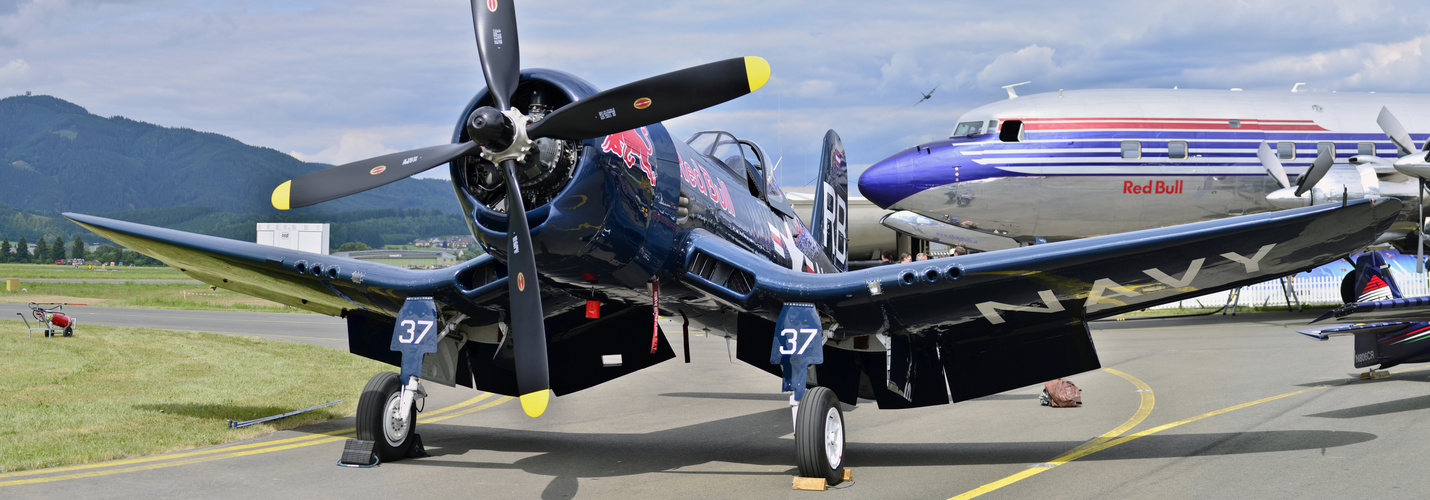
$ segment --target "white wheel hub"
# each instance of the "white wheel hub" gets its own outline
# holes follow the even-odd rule
[[[382,428],[385,439],[390,446],[395,447],[399,445],[405,440],[408,428],[411,424],[405,415],[401,415],[401,392],[395,392],[389,398],[383,412]]]
[[[832,469],[838,469],[842,461],[844,442],[844,430],[841,416],[837,407],[831,407],[827,412],[825,420],[825,445],[825,455]]]

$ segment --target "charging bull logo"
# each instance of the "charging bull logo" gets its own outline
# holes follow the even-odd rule
[[[639,128],[606,136],[602,146],[602,151],[616,154],[624,161],[628,168],[640,168],[647,176],[652,186],[656,183],[656,175],[652,164],[653,150],[653,144],[645,127]]]

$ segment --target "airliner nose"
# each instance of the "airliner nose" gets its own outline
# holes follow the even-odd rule
[[[930,150],[921,145],[914,148],[908,148],[872,165],[860,175],[858,182],[859,191],[864,197],[880,207],[886,209],[926,188],[925,183],[919,181],[921,171],[926,169],[922,166],[930,156]]]

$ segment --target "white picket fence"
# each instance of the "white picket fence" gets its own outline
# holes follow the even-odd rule
[[[1343,277],[1320,276],[1316,277],[1296,276],[1293,282],[1293,288],[1302,305],[1338,305],[1342,303],[1340,296],[1340,287]],[[1238,303],[1239,307],[1285,306],[1287,302],[1282,284],[1278,279],[1243,287]],[[1152,307],[1154,309],[1220,307],[1227,302],[1230,291],[1224,291]],[[1414,274],[1403,274],[1392,269],[1391,274],[1404,296],[1409,297],[1430,295],[1425,278]]]

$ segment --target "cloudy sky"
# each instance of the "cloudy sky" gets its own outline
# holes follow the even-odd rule
[[[1430,2],[1385,0],[1038,2],[1011,0],[972,2],[728,1],[532,1],[517,4],[523,67],[561,68],[604,88],[701,63],[747,55],[766,57],[774,69],[770,84],[752,95],[666,124],[677,137],[716,127],[759,142],[770,155],[780,158],[783,185],[803,185],[814,177],[822,133],[831,127],[840,133],[856,171],[907,146],[947,136],[962,111],[1006,97],[1000,86],[1030,80],[1020,94],[1091,88],[1146,87],[1285,89],[1304,81],[1310,91],[1426,92],[1429,80]],[[0,97],[28,92],[58,96],[104,116],[120,115],[165,126],[216,132],[312,161],[341,163],[385,153],[448,142],[461,108],[482,85],[468,4],[450,1],[164,0],[0,0]],[[938,86],[931,100],[914,107],[922,92]]]

